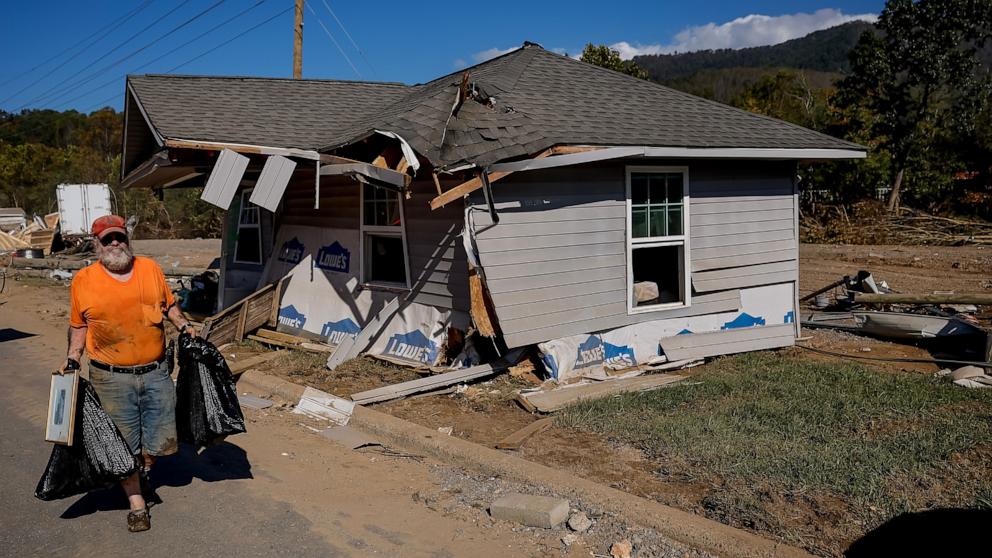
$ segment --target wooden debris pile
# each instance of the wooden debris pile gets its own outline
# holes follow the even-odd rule
[[[937,216],[918,211],[907,209],[897,215],[892,215],[876,204],[865,202],[850,206],[821,206],[814,215],[805,213],[800,223],[800,241],[810,243],[925,245],[939,245],[944,246],[974,244],[981,245],[992,245],[992,223],[981,221]]]
[[[7,252],[22,249],[41,249],[44,255],[49,255],[52,251],[53,244],[58,230],[59,217],[58,213],[45,215],[44,219],[37,217],[27,224],[15,230],[8,232],[0,231],[0,252]]]

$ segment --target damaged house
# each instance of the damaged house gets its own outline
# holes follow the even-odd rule
[[[611,369],[792,345],[797,336],[798,224],[796,169],[797,161],[864,158],[865,148],[765,116],[752,114],[556,54],[528,42],[522,48],[460,72],[418,85],[345,81],[162,75],[131,76],[127,79],[122,179],[127,187],[204,187],[202,199],[226,209],[219,304],[222,308],[280,279],[278,330],[335,344],[360,339],[363,352],[418,365],[471,364],[486,342],[489,354],[537,344],[550,376],[563,380],[593,369]]]

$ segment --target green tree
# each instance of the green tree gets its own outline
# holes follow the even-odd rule
[[[837,107],[849,117],[852,127],[865,127],[891,159],[889,167],[891,190],[888,206],[890,211],[898,211],[907,170],[925,168],[935,160],[931,149],[938,135],[950,125],[976,87],[980,66],[976,53],[989,37],[992,3],[985,0],[888,0],[877,24],[880,34],[864,32],[850,55],[852,73],[838,84]]]
[[[592,64],[630,75],[645,80],[649,79],[648,73],[634,62],[630,60],[623,60],[620,56],[619,52],[605,45],[594,45],[590,43],[585,46],[580,59],[584,62]]]

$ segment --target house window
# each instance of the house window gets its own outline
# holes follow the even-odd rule
[[[687,272],[689,259],[688,231],[688,170],[684,167],[628,167],[626,176],[627,194],[627,266],[628,312],[633,313],[690,305],[689,277]]]
[[[247,189],[242,192],[240,203],[238,226],[234,255],[234,262],[248,264],[262,264],[260,217],[259,207],[249,201],[252,190]]]
[[[399,193],[368,184],[362,184],[362,281],[366,283],[408,288],[408,264],[402,206]]]

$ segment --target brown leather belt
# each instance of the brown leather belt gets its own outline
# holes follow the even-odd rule
[[[154,362],[142,365],[130,366],[118,366],[105,363],[95,360],[90,359],[90,365],[99,369],[115,373],[121,373],[139,375],[150,372],[158,368],[164,360],[164,358]]]

